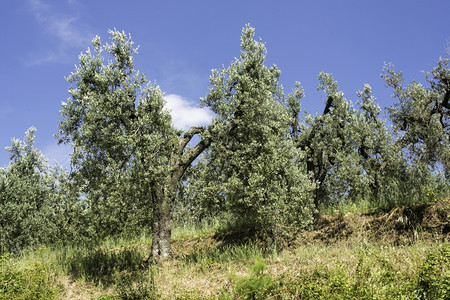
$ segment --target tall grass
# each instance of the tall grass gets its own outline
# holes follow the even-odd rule
[[[335,242],[331,244],[320,242],[308,245],[300,244],[279,251],[265,247],[256,239],[243,238],[246,227],[233,227],[217,224],[213,226],[186,226],[176,229],[173,234],[174,258],[158,266],[147,263],[151,240],[148,236],[142,236],[128,239],[124,238],[107,239],[94,247],[58,246],[25,252],[19,257],[2,257],[0,265],[0,299],[46,299],[69,298],[74,295],[60,282],[68,281],[80,290],[77,299],[197,299],[201,298],[218,299],[425,299],[450,299],[450,244],[446,242],[419,241],[405,246],[398,246],[357,238]]]

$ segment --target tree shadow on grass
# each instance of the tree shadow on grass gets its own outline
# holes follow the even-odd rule
[[[174,256],[178,259],[186,264],[196,264],[207,265],[215,263],[224,263],[232,261],[253,259],[256,257],[264,257],[273,252],[273,249],[267,246],[266,240],[262,238],[254,227],[238,224],[239,225],[229,226],[207,236],[201,238],[195,237],[178,240],[173,243]]]
[[[148,255],[144,250],[137,247],[129,247],[114,250],[96,249],[80,255],[76,255],[69,260],[69,273],[76,278],[83,278],[88,281],[98,284],[100,283],[106,286],[114,285],[115,279],[114,275],[122,272],[126,272],[131,274],[136,273],[145,268],[146,266],[145,260]]]

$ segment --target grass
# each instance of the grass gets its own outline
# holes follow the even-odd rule
[[[151,242],[150,237],[144,236],[132,239],[109,239],[94,248],[61,247],[43,248],[23,253],[20,257],[3,256],[0,260],[0,299],[340,299],[450,299],[450,245],[448,239],[448,229],[444,223],[440,236],[435,233],[436,226],[449,214],[448,201],[431,207],[420,207],[399,208],[380,215],[374,214],[348,213],[322,217],[316,225],[316,230],[299,235],[289,246],[281,250],[268,248],[249,231],[244,228],[215,225],[176,228],[173,234],[174,258],[157,266],[146,264]],[[425,226],[418,231],[418,224],[430,225],[431,234]],[[430,212],[439,219],[429,217]],[[414,211],[422,218],[414,217]]]
[[[20,276],[13,278],[20,286],[24,281],[32,282],[36,293],[42,293],[42,299],[50,299],[57,296],[63,297],[74,294],[74,286],[66,283],[65,287],[73,290],[64,291],[64,281],[70,278],[77,283],[75,287],[89,299],[94,295],[98,298],[125,299],[150,299],[154,294],[159,298],[238,298],[247,299],[272,297],[282,299],[288,299],[292,296],[308,299],[331,299],[335,298],[376,299],[408,299],[408,295],[426,295],[434,292],[438,297],[426,297],[422,299],[446,299],[450,291],[445,290],[445,283],[449,281],[450,247],[448,243],[435,244],[425,243],[417,243],[407,246],[380,246],[373,244],[342,244],[309,246],[305,245],[279,252],[264,253],[257,244],[247,244],[224,247],[212,245],[210,249],[192,250],[189,255],[182,258],[171,260],[156,268],[142,264],[147,252],[136,244],[125,247],[88,251],[83,255],[76,251],[70,256],[69,263],[60,261],[45,265],[40,260],[50,262],[55,255],[53,251],[35,256],[19,259],[17,264],[9,261],[9,270],[15,270]],[[4,299],[15,299],[6,293]],[[25,265],[24,260],[28,262],[30,267],[18,266]],[[31,290],[29,285],[22,289]],[[61,272],[67,268],[67,273]]]

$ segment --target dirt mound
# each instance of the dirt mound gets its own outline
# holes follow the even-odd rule
[[[320,241],[329,244],[355,237],[363,239],[370,240],[397,245],[411,243],[419,239],[428,240],[440,241],[449,239],[450,225],[450,197],[445,200],[429,203],[399,207],[387,212],[378,211],[378,212],[329,216],[325,215],[320,216],[315,222],[313,230],[301,233],[297,242],[307,243]]]

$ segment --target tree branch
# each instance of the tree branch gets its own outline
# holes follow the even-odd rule
[[[204,136],[195,147],[190,149],[189,151],[184,154],[182,158],[181,165],[183,169],[183,173],[192,162],[205,150],[209,147],[212,141],[212,137],[210,136]]]
[[[178,154],[181,155],[182,155],[184,150],[186,146],[190,141],[193,137],[194,135],[204,133],[205,129],[204,127],[191,127],[183,136],[180,141],[178,150]]]
[[[203,136],[196,146],[190,149],[184,153],[185,148],[194,135],[201,134],[205,132],[205,127],[191,127],[182,137],[179,142],[179,146],[175,155],[176,158],[174,158],[176,162],[174,162],[175,169],[174,171],[175,177],[181,178],[187,169],[191,164],[203,151],[209,147],[212,141],[211,135]]]
[[[333,100],[334,100],[332,96],[329,96],[327,100],[326,105],[323,112],[322,116],[323,116],[329,113],[331,108],[332,106],[333,108]]]

